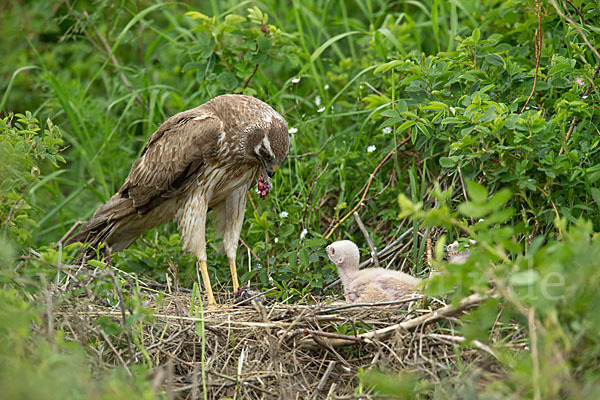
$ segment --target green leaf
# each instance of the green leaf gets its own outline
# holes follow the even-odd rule
[[[485,56],[485,60],[490,64],[496,66],[500,66],[505,67],[505,63],[503,58],[500,55],[491,53],[493,54],[488,54]]]
[[[457,157],[455,156],[451,156],[453,157],[441,157],[439,160],[440,165],[445,168],[452,168],[456,167],[457,163]]]
[[[417,121],[413,121],[409,120],[410,121],[406,121],[396,129],[396,132],[399,133],[415,125]]]
[[[475,182],[471,180],[467,180],[466,183],[467,188],[467,192],[471,201],[478,203],[483,203],[487,200],[488,192],[486,188],[482,185]]]
[[[395,67],[395,66],[403,64],[404,62],[399,60],[395,60],[390,62],[380,64],[374,71],[374,75],[375,75],[381,72],[385,72]]]
[[[107,265],[103,262],[95,259],[91,259],[86,262],[89,264],[89,265],[95,268],[99,268],[104,269],[106,266]]]
[[[513,274],[510,278],[510,283],[515,286],[529,286],[535,284],[539,279],[539,274],[537,271],[530,269],[531,270],[521,271]]]
[[[488,207],[479,203],[470,202],[466,202],[458,205],[458,211],[464,216],[477,219],[477,218],[481,218],[487,215],[489,211]]]
[[[217,79],[218,81],[225,89],[230,91],[234,89],[238,86],[238,80],[236,76],[232,72],[228,71],[223,71],[218,75]]]
[[[512,195],[511,191],[507,188],[503,188],[492,196],[489,201],[489,205],[491,209],[496,210],[500,209],[505,203],[511,199]]]

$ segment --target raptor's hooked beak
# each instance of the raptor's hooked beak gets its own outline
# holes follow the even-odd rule
[[[272,168],[273,169],[265,168],[266,172],[269,178],[273,178],[274,175],[277,170],[278,170],[279,166],[277,165]]]

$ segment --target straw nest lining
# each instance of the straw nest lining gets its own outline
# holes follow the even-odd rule
[[[171,294],[142,290],[142,303],[153,313],[133,313],[124,308],[105,306],[97,297],[69,298],[56,305],[52,313],[55,325],[64,330],[71,339],[79,340],[96,353],[99,366],[122,365],[128,372],[131,365],[144,362],[155,367],[152,379],[155,389],[162,388],[180,398],[199,398],[205,389],[210,399],[227,397],[250,399],[283,398],[356,398],[354,392],[358,384],[356,376],[360,368],[368,369],[374,366],[386,371],[419,370],[430,380],[437,381],[441,375],[455,375],[457,361],[494,364],[494,352],[483,343],[475,341],[458,355],[454,348],[465,339],[452,333],[457,317],[486,299],[482,295],[470,295],[454,307],[429,297],[427,308],[423,309],[423,297],[419,294],[391,304],[324,304],[308,305],[255,303],[204,311],[189,293]],[[106,320],[113,326],[133,326],[109,337]],[[218,298],[222,304],[232,304],[233,298]],[[141,317],[132,325],[128,321],[135,315]]]

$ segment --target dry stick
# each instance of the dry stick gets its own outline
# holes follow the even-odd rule
[[[114,346],[107,334],[101,329],[100,329],[98,330],[103,337],[105,341],[111,349],[121,363],[124,368],[129,376],[133,376],[127,364],[120,353]]]
[[[367,340],[373,339],[380,340],[385,340],[399,329],[410,331],[422,326],[425,326],[445,318],[460,314],[463,311],[487,300],[490,296],[484,296],[477,294],[473,294],[461,300],[456,308],[452,305],[448,305],[441,308],[415,318],[384,328],[363,334],[358,335],[355,337]],[[334,347],[338,347],[355,344],[357,340],[337,339],[329,339],[324,337],[320,339],[326,342],[328,346]],[[321,348],[317,342],[309,336],[301,340],[297,345],[302,348],[315,349]]]
[[[165,345],[167,343],[173,340],[179,336],[187,332],[195,326],[191,325],[186,328],[177,332],[171,336],[156,343],[145,348],[146,351],[148,351],[159,346]]]
[[[571,0],[564,0],[572,7],[573,7],[576,12],[582,19],[586,24],[589,24],[589,22],[583,15],[579,9],[573,4]]]
[[[361,338],[357,336],[350,336],[341,334],[337,334],[328,332],[318,331],[307,329],[306,328],[301,331],[306,335],[313,335],[322,337],[327,338],[340,339],[340,340],[356,342],[363,343],[370,343],[371,341],[367,339]]]
[[[256,299],[278,289],[275,287],[272,288],[267,290],[263,292],[260,292],[252,296],[237,303],[235,303],[235,306],[241,306],[251,302],[251,301]]]
[[[109,247],[107,247],[107,271],[111,279],[116,293],[118,297],[122,320],[122,327],[127,341],[130,359],[130,363],[134,363],[134,354],[129,335],[126,330],[127,328],[126,314],[125,303],[123,295],[121,290],[118,285],[114,272],[112,270],[112,254]]]
[[[537,344],[537,336],[535,318],[535,307],[530,307],[528,311],[528,324],[531,342],[531,353],[533,368],[534,400],[541,400],[540,387],[540,381],[539,362]]]
[[[569,128],[565,137],[565,144],[567,143],[576,125],[579,121],[579,117],[574,117],[570,124]],[[591,89],[593,82],[596,78],[597,75],[600,70],[600,62],[592,74],[592,84],[588,85],[583,95],[582,94],[582,98],[588,96],[589,93]],[[561,156],[564,151],[564,147],[561,147],[559,154]]]
[[[457,166],[457,168],[459,176],[464,197],[467,202],[469,201],[468,196],[466,190],[466,188],[462,174],[462,172],[460,166]]]
[[[527,106],[530,100],[535,92],[537,82],[540,63],[542,42],[541,21],[541,13],[540,6],[537,0],[535,0],[536,9],[538,22],[538,28],[534,36],[534,45],[536,60],[536,67],[535,69],[533,86],[530,94],[522,108],[520,113],[523,113]]]
[[[319,394],[324,387],[336,364],[336,362],[331,360],[326,370],[318,384],[313,394],[312,399],[317,399]]]
[[[310,199],[311,195],[317,180],[321,177],[328,167],[328,162],[325,167],[321,173],[319,173],[322,164],[323,163],[319,162],[315,170],[313,179],[307,195],[301,219],[301,224],[303,231],[305,228],[305,221],[306,213]]]
[[[423,298],[423,295],[413,295],[412,297],[406,298],[399,300],[387,301],[383,302],[363,303],[357,303],[347,304],[339,306],[329,307],[316,311],[316,313],[325,313],[342,310],[344,309],[366,307],[373,307],[389,305],[397,305],[402,304],[421,299]]]
[[[566,20],[580,35],[588,47],[593,53],[597,58],[600,63],[600,52],[589,42],[586,36],[578,25],[561,11],[555,1],[556,0],[550,0],[551,3],[560,17]],[[577,117],[574,117],[571,123],[568,131],[565,138],[565,143],[567,143],[573,131],[575,126],[579,120]],[[592,85],[600,68],[600,64],[599,63],[592,76]],[[591,88],[591,83],[587,88],[583,96],[587,96]],[[562,147],[558,154],[561,155],[564,151],[564,147]]]
[[[19,204],[24,198],[27,194],[31,185],[34,181],[32,180],[27,184],[22,193],[17,200],[10,209],[5,221],[4,226],[3,240],[6,240],[6,237],[9,223],[13,215],[13,211],[15,215],[21,207]]]
[[[86,29],[82,29],[83,32],[86,37],[93,47],[100,53],[106,55],[105,50],[96,43],[92,36],[88,33]],[[66,0],[65,3],[73,16],[77,21],[77,22],[81,23],[81,21],[75,14],[74,10],[71,5],[69,0]],[[68,30],[67,33],[69,32]]]
[[[317,94],[319,92],[316,90],[312,92],[312,93],[305,97],[298,103],[293,106],[289,109],[282,112],[281,115],[285,115],[304,103],[309,100]]]
[[[389,245],[379,252],[377,254],[378,257],[383,257],[387,255],[392,251],[393,251],[398,244],[412,232],[413,228],[410,227],[401,235]],[[332,288],[340,284],[342,280],[338,279],[324,287],[323,291],[326,292]],[[373,258],[369,258],[369,259],[359,264],[359,269],[363,269],[365,267],[369,265],[373,262]]]
[[[116,69],[119,76],[125,85],[130,91],[131,93],[135,93],[135,89],[123,72],[121,67],[110,45],[107,40],[99,31],[95,24],[91,20],[89,14],[84,9],[83,13],[87,19],[94,32],[98,37],[104,46],[108,55],[113,63]],[[148,111],[148,106],[143,102],[142,98],[138,95],[136,95],[136,98],[141,105]]]
[[[219,325],[223,325],[226,323],[230,325],[240,326],[243,330],[249,327],[279,328],[282,329],[292,325],[292,323],[280,322],[272,323],[237,321],[232,320],[227,322],[223,320],[174,315],[164,314],[155,314],[152,316],[161,319],[180,321],[185,321],[198,322],[203,321],[206,323],[213,323]],[[109,316],[117,317],[122,314],[118,311],[88,311],[84,312],[79,312],[78,315],[101,316]],[[207,315],[212,312],[211,310],[204,310]],[[218,313],[218,310],[214,311]]]
[[[313,156],[318,154],[322,152],[327,144],[333,139],[333,136],[329,136],[323,144],[317,151],[309,152],[298,155],[288,155],[287,158],[293,159],[306,157],[309,156]]]
[[[76,221],[73,225],[61,238],[55,245],[53,248],[55,249],[59,247],[66,239],[70,237],[70,236],[79,226],[83,224],[83,222],[81,221]]]
[[[380,267],[379,259],[378,259],[376,250],[373,243],[371,238],[362,221],[358,213],[354,211],[353,215],[359,228],[363,234],[367,242],[369,248],[371,252],[371,256],[373,260],[373,262],[376,267]]]
[[[550,202],[553,209],[557,218],[560,218],[560,215],[555,204],[552,199],[549,193],[548,193],[536,184],[533,185],[541,192],[541,193],[547,197]],[[558,229],[559,231],[559,233],[562,237],[562,231],[560,227]]]
[[[574,29],[578,32],[586,44],[594,54],[595,54],[599,61],[600,61],[600,54],[597,49],[595,49],[588,40],[586,36],[578,25],[574,23],[574,21],[564,14],[562,12],[559,8],[555,1],[556,0],[550,0],[553,6],[556,10],[560,17],[566,20],[567,20],[568,23],[572,25]]]
[[[239,239],[243,246],[247,248],[247,249],[250,253],[257,261],[261,261],[261,260],[251,248],[245,243],[241,237]]]
[[[246,89],[250,83],[252,79],[256,73],[259,67],[259,64],[256,64],[253,70],[253,71],[246,81],[242,89],[242,91]]]
[[[443,341],[448,341],[456,343],[463,343],[466,341],[465,337],[461,336],[441,334],[420,334],[420,336],[427,338],[435,339]],[[470,343],[475,347],[481,350],[486,352],[491,355],[495,358],[498,359],[498,358],[494,351],[487,345],[477,340],[472,340]]]
[[[409,136],[388,153],[384,158],[377,166],[372,173],[369,178],[367,184],[359,201],[352,210],[349,211],[331,230],[324,238],[328,239],[338,227],[358,209],[363,203],[365,199],[371,184],[375,176],[379,170],[388,160],[396,151],[397,149],[406,143],[411,139],[411,134]]]

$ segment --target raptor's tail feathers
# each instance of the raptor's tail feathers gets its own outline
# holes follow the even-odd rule
[[[117,234],[122,226],[125,218],[135,212],[131,199],[116,197],[120,195],[117,194],[95,212],[91,219],[83,224],[80,230],[69,238],[66,242],[67,245],[72,243],[79,242],[86,244],[81,250],[75,259],[75,263],[80,263],[85,260],[96,258],[99,245],[103,243],[114,251],[120,251],[129,246],[138,236],[126,240],[124,244],[122,235]],[[115,240],[118,236],[119,240]]]

